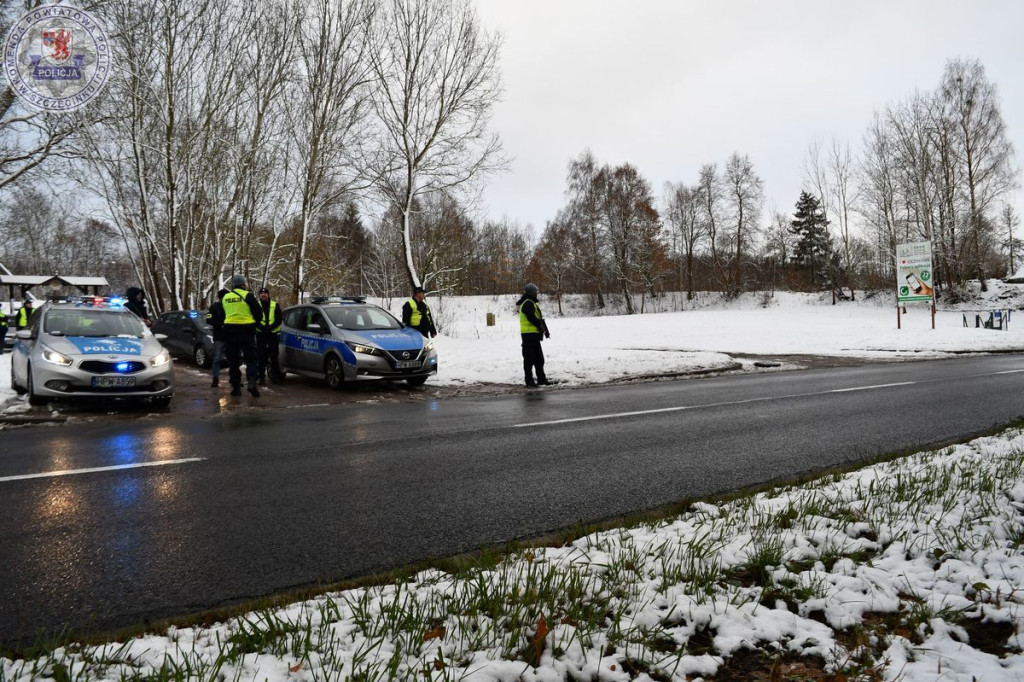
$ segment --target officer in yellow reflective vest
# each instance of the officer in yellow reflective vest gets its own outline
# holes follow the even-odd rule
[[[259,381],[260,385],[266,385],[266,378],[268,373],[272,382],[276,384],[283,383],[279,363],[279,334],[282,324],[280,310],[277,302],[270,298],[269,290],[265,287],[260,289],[258,294],[260,309],[260,314],[256,326],[256,335],[259,358]]]
[[[24,329],[28,327],[33,313],[33,304],[30,299],[26,299],[16,315],[16,330]]]
[[[537,300],[538,296],[538,287],[532,283],[525,284],[523,296],[516,303],[519,310],[520,326],[522,341],[522,352],[524,363],[525,384],[529,387],[551,384],[545,373],[544,368],[545,361],[541,345],[542,338],[550,338],[550,334]],[[536,371],[536,382],[534,378],[534,371]]]
[[[248,390],[255,398],[260,395],[257,385],[259,363],[255,337],[256,323],[261,314],[261,308],[256,298],[246,287],[246,280],[244,276],[237,274],[231,278],[231,288],[224,296],[221,302],[224,312],[223,332],[226,356],[229,368],[229,381],[232,387],[231,396],[241,396],[241,377],[240,362],[244,356]]]
[[[405,325],[416,329],[425,337],[431,338],[436,336],[437,332],[432,318],[432,314],[425,300],[425,290],[417,285],[413,290],[412,298],[403,305],[402,314],[402,320]]]

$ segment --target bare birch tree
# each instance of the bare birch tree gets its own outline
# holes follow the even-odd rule
[[[674,240],[678,238],[680,260],[685,264],[685,286],[688,300],[694,300],[694,277],[695,261],[698,247],[707,235],[707,223],[701,220],[701,207],[704,203],[703,192],[700,186],[690,187],[682,183],[669,183],[666,186],[667,199],[666,220]]]
[[[972,248],[970,267],[973,273],[980,281],[982,290],[986,290],[983,254],[981,244],[984,239],[985,215],[995,202],[1016,186],[1016,175],[1012,167],[1014,151],[1003,122],[996,85],[988,80],[983,65],[977,60],[957,60],[947,63],[939,93],[940,98],[949,108],[951,119],[957,131],[958,163],[965,192],[969,201],[970,233]]]
[[[375,79],[374,109],[380,129],[378,145],[366,154],[368,171],[384,201],[400,211],[405,265],[410,286],[421,285],[419,266],[415,259],[411,233],[414,204],[424,194],[445,192],[454,196],[458,191],[470,189],[473,181],[504,165],[498,136],[488,132],[489,119],[502,87],[498,65],[500,40],[482,29],[473,7],[465,0],[384,0],[368,55]]]
[[[707,238],[711,261],[712,276],[716,285],[724,291],[726,277],[722,254],[722,232],[725,222],[724,186],[722,178],[718,171],[717,164],[705,164],[700,168],[697,188],[699,193],[701,213],[701,218]]]
[[[289,112],[293,134],[291,167],[297,176],[292,181],[298,189],[298,230],[291,281],[292,297],[297,300],[304,289],[306,251],[316,219],[329,207],[342,201],[360,182],[355,159],[359,144],[357,136],[363,132],[362,125],[369,110],[370,52],[368,43],[376,6],[369,0],[309,0],[308,19],[300,24],[299,44],[302,72]]]
[[[732,272],[727,281],[729,294],[737,296],[743,289],[743,264],[746,252],[758,230],[758,224],[764,201],[764,182],[757,174],[748,156],[733,153],[727,161],[724,172],[725,200],[731,214],[733,227],[731,238],[733,254]]]

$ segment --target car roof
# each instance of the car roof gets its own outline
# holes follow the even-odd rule
[[[365,297],[361,296],[313,296],[308,303],[314,305],[319,305],[323,307],[358,306],[367,306],[380,307],[367,303]]]

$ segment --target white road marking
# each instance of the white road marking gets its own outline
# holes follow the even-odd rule
[[[854,391],[869,390],[881,388],[910,385],[916,384],[917,382],[910,381],[912,382],[903,382],[859,387],[857,387],[842,389],[834,389],[828,392],[833,393],[851,392]]]
[[[204,461],[205,458],[188,458],[182,459],[153,462],[148,462],[100,467],[58,471],[0,477],[0,483],[13,481],[64,476],[136,468],[161,466],[194,462]]]
[[[915,384],[919,382],[902,382],[896,383],[823,391],[748,399],[736,401],[686,406],[681,406],[648,410],[605,414],[573,418],[517,424],[512,425],[512,428],[543,426],[599,420],[675,412],[686,410],[701,409],[786,399],[817,396],[835,393],[883,388]]]
[[[1008,374],[1024,372],[1024,369],[1018,369],[1016,370],[1011,370],[996,372],[993,374]]]

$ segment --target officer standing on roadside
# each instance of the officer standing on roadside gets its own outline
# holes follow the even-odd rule
[[[218,300],[211,304],[206,315],[206,322],[211,327],[213,340],[213,353],[211,361],[211,372],[212,378],[211,387],[218,387],[221,364],[224,356],[224,343],[223,328],[225,316],[222,301],[224,296],[228,293],[228,289],[219,289],[218,294]]]
[[[278,384],[283,383],[279,363],[279,334],[282,324],[280,310],[276,301],[270,298],[269,290],[265,287],[259,290],[260,315],[256,325],[256,334],[259,359],[259,381],[260,385],[266,385],[266,379],[268,375],[273,383]]]
[[[16,316],[16,330],[19,330],[27,328],[31,319],[33,311],[33,304],[31,299],[25,299],[24,303],[17,313]]]
[[[224,318],[223,332],[226,356],[229,364],[229,381],[232,387],[231,396],[241,396],[241,375],[240,362],[244,356],[248,392],[256,398],[260,395],[257,385],[258,363],[255,335],[256,322],[262,311],[255,296],[248,290],[245,277],[236,273],[231,280],[231,288],[222,299]]]
[[[432,318],[432,314],[425,300],[425,290],[417,285],[413,290],[412,298],[403,305],[402,312],[402,320],[405,325],[416,329],[426,338],[436,337],[437,331]]]
[[[525,384],[529,387],[534,387],[540,385],[550,385],[544,370],[545,361],[541,345],[542,338],[550,338],[550,334],[537,300],[538,296],[538,287],[532,283],[525,284],[523,296],[516,302],[520,315],[520,326],[522,341],[522,352],[524,363]],[[534,369],[536,373],[536,382],[534,378]]]
[[[8,328],[8,324],[6,312],[4,311],[3,307],[0,307],[0,354],[3,354],[5,349],[5,340]]]

